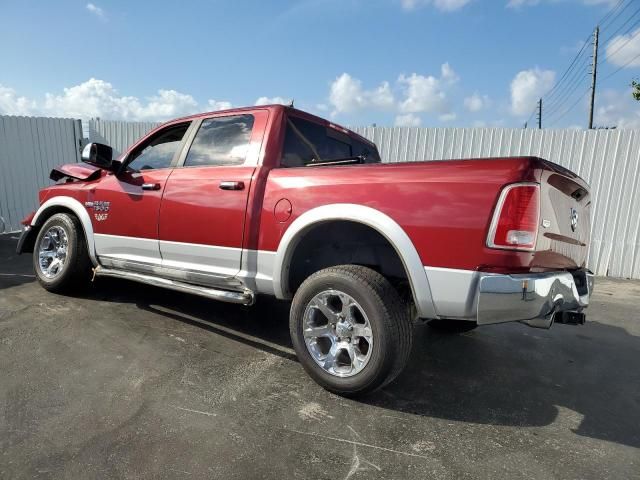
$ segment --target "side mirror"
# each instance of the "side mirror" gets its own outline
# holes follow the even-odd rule
[[[112,165],[113,150],[110,146],[98,143],[89,143],[84,148],[81,155],[81,159],[85,162],[107,170],[111,169]]]
[[[123,163],[119,160],[112,160],[109,168],[113,173],[117,175],[121,172]]]

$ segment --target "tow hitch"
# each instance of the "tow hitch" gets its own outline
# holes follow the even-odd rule
[[[555,314],[554,318],[554,322],[556,323],[572,325],[584,325],[586,317],[585,313],[572,311],[563,311]]]

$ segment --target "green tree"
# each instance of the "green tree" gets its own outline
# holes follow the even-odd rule
[[[631,85],[632,87],[632,95],[635,100],[640,101],[640,82],[634,80]]]

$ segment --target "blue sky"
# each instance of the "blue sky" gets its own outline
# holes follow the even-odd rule
[[[4,0],[0,9],[0,113],[152,120],[161,120],[192,112],[294,98],[296,106],[349,125],[494,126],[521,126],[531,113],[538,97],[553,88],[597,22],[621,0],[377,0],[229,1],[139,2],[102,0],[41,2]],[[597,96],[596,125],[640,128],[640,103],[631,100],[629,82],[640,75],[640,14],[639,0],[625,0],[615,13],[619,14],[602,30],[601,79],[624,67],[602,83]],[[558,88],[550,103],[549,127],[586,126],[588,77],[585,65],[584,75],[576,70],[575,82],[565,81],[567,91]],[[613,41],[624,47],[608,60],[605,54]],[[587,47],[580,61],[587,62]]]

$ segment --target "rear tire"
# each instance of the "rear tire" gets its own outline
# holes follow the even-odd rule
[[[70,292],[86,286],[90,280],[91,264],[88,253],[84,232],[79,220],[75,216],[64,213],[52,215],[44,224],[37,235],[33,252],[34,269],[39,282],[46,290],[57,293]]]
[[[319,385],[332,392],[345,396],[356,396],[371,392],[393,381],[406,365],[411,351],[413,331],[407,309],[397,292],[387,279],[372,269],[355,265],[341,265],[318,271],[305,280],[295,294],[290,313],[290,330],[293,346],[304,369]]]

